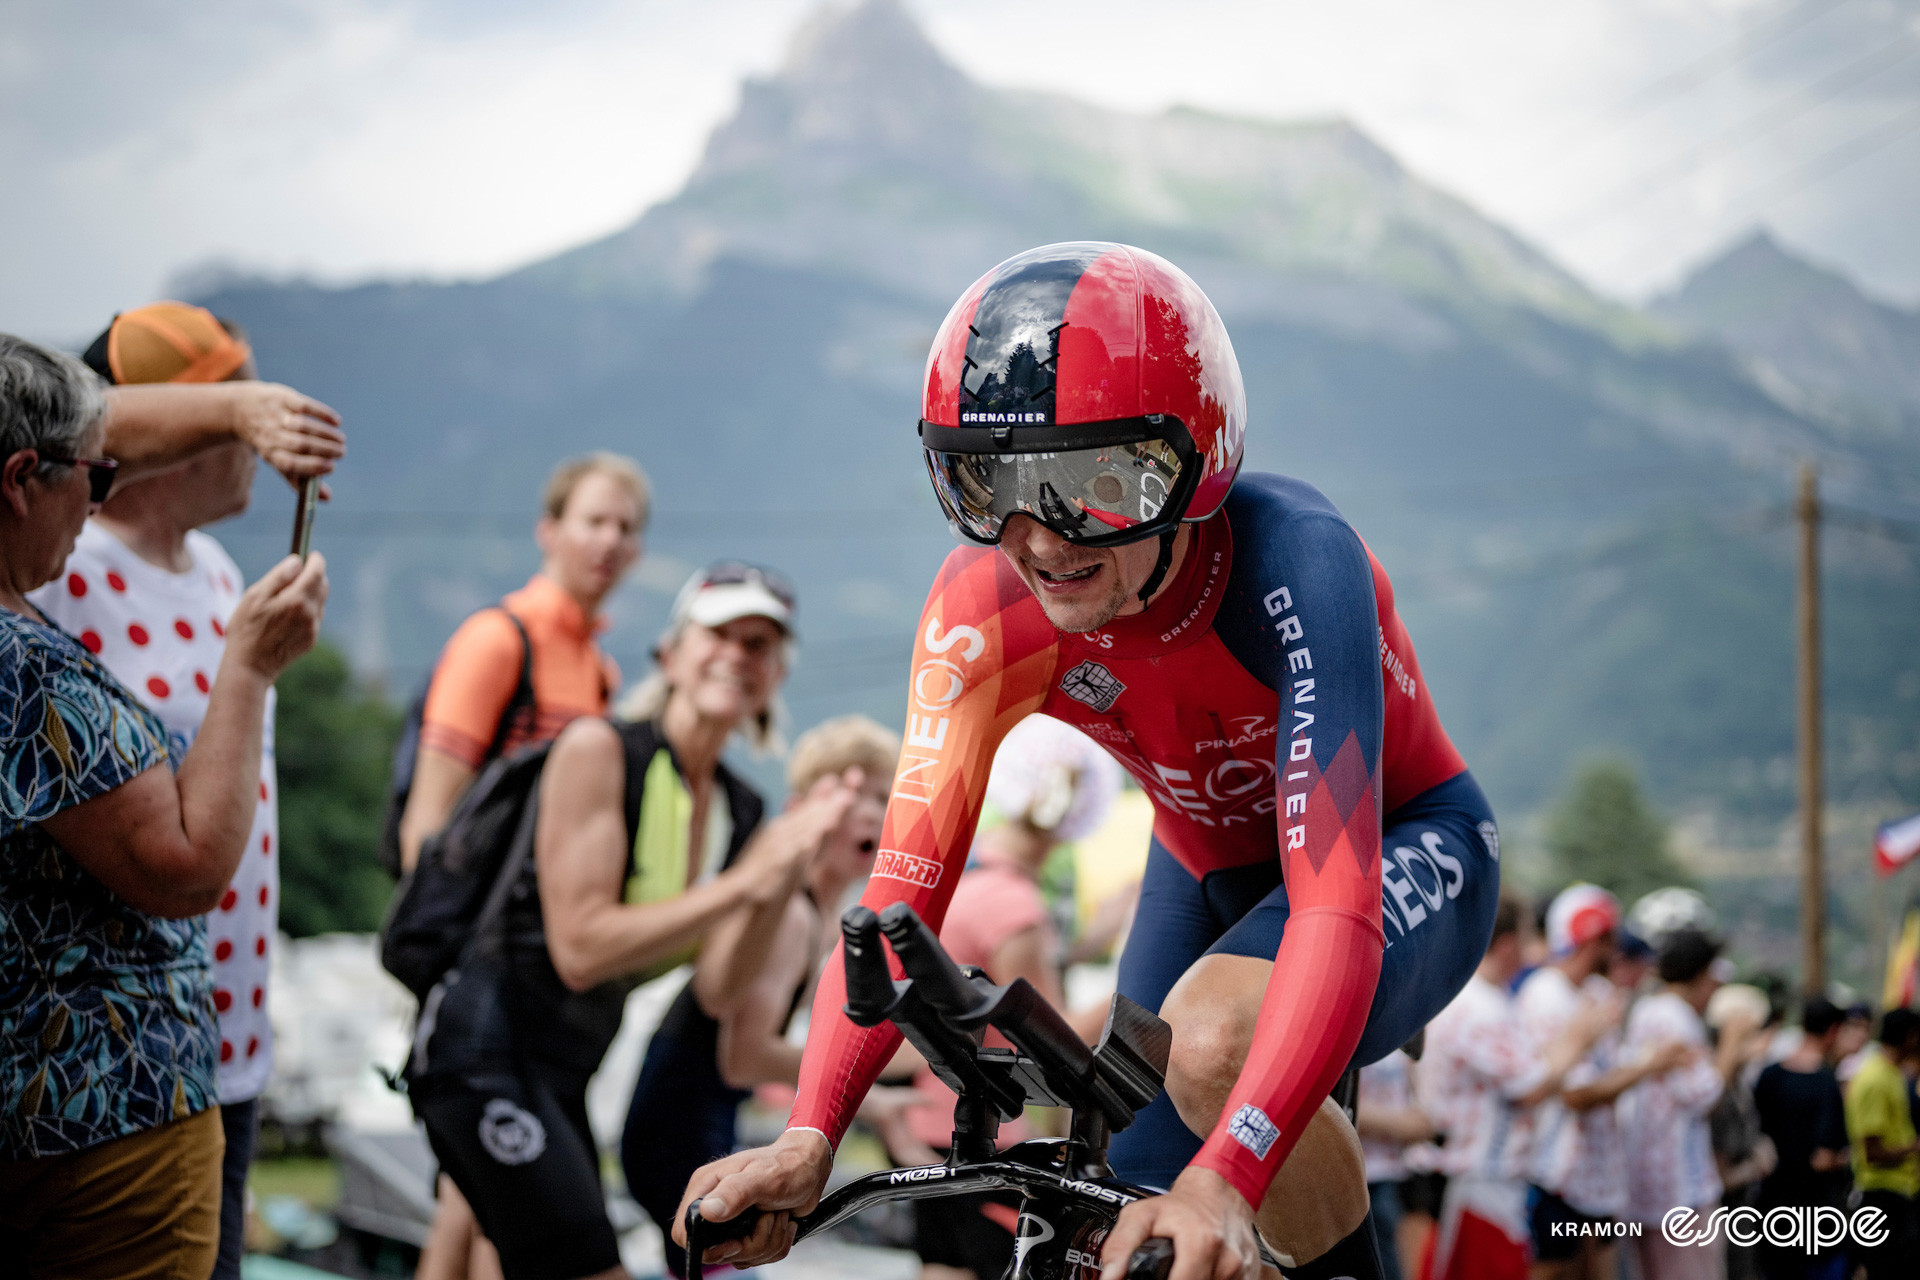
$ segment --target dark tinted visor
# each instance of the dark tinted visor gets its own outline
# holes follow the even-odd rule
[[[1150,536],[1172,525],[1184,511],[1201,469],[1185,428],[1170,415],[1098,423],[992,429],[943,427],[923,422],[921,434],[934,487],[948,515],[968,538],[985,543],[998,543],[1007,518],[1025,513],[1066,540],[1086,545],[1117,545]]]

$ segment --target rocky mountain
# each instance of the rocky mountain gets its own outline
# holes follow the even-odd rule
[[[410,688],[462,614],[511,587],[534,563],[526,533],[541,476],[564,453],[607,446],[638,456],[658,482],[658,514],[640,582],[615,602],[611,648],[636,675],[680,576],[706,557],[739,554],[788,568],[801,587],[805,649],[789,693],[800,724],[851,708],[898,720],[908,636],[948,536],[925,484],[912,429],[926,348],[946,308],[970,280],[1017,250],[1064,238],[1137,242],[1184,265],[1220,305],[1246,374],[1251,408],[1248,466],[1310,477],[1339,503],[1388,566],[1448,726],[1507,813],[1539,806],[1582,754],[1611,750],[1640,760],[1660,795],[1771,823],[1791,805],[1790,549],[1777,515],[1796,458],[1820,456],[1839,492],[1920,453],[1903,437],[1874,438],[1799,402],[1726,347],[1597,295],[1525,241],[1413,174],[1348,122],[1272,123],[1177,110],[1146,117],[972,83],[931,45],[895,0],[871,0],[815,20],[777,73],[748,83],[684,190],[615,235],[493,280],[461,285],[383,284],[351,289],[231,281],[204,301],[250,328],[265,371],[331,401],[347,415],[354,449],[315,537],[335,559],[336,599],[329,621],[364,668]],[[1912,550],[1834,539],[1829,614],[1836,787],[1847,795],[1920,795],[1920,607]],[[269,486],[229,540],[256,568],[283,544],[288,499]]]
[[[1758,380],[1784,402],[1871,438],[1920,444],[1920,310],[1904,309],[1870,298],[1843,276],[1793,255],[1764,230],[1755,232],[1688,276],[1677,290],[1651,304],[1653,313],[1693,333],[1718,341],[1742,355]]]

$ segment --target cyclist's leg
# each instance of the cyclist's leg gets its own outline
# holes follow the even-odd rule
[[[1390,816],[1383,838],[1383,915],[1387,946],[1371,1011],[1352,1065],[1376,1061],[1409,1039],[1465,985],[1483,954],[1498,893],[1497,841],[1484,797],[1469,775],[1462,775],[1426,793]],[[1177,1029],[1168,1090],[1188,1127],[1205,1132],[1213,1126],[1241,1070],[1289,912],[1286,890],[1280,886],[1237,921],[1171,991],[1162,1012]],[[1367,1200],[1357,1140],[1337,1108],[1323,1106],[1270,1190],[1259,1221],[1270,1242],[1311,1259],[1332,1243],[1327,1234],[1364,1218]]]
[[[1246,868],[1209,875],[1204,883],[1193,876],[1155,839],[1151,844],[1134,921],[1119,962],[1117,989],[1144,1007],[1158,1012],[1178,980],[1237,919],[1261,900],[1278,879],[1275,867]],[[1138,1115],[1132,1125],[1112,1138],[1108,1160],[1119,1177],[1141,1185],[1166,1188],[1199,1151],[1202,1140],[1183,1124],[1170,1098],[1164,1094]]]

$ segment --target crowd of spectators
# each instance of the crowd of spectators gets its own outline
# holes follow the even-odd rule
[[[1467,988],[1429,1026],[1416,1058],[1399,1053],[1362,1071],[1358,1115],[1383,1258],[1406,1279],[1735,1280],[1845,1280],[1914,1274],[1920,1157],[1913,1119],[1920,1110],[1920,1014],[1896,1007],[1881,1018],[1877,1043],[1868,1043],[1871,1011],[1813,996],[1803,1002],[1796,1027],[1785,1026],[1779,994],[1736,983],[1698,898],[1666,890],[1646,939],[1635,933],[1612,894],[1578,883],[1556,895],[1534,921],[1518,897],[1504,896],[1485,960]],[[1824,1209],[1828,1240],[1788,1239],[1790,1225]],[[1885,1231],[1841,1237],[1864,1206],[1880,1210]],[[1725,1226],[1733,1210],[1751,1211],[1738,1231]],[[1681,918],[1656,927],[1678,902]]]

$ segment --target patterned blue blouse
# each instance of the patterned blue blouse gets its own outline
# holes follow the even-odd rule
[[[169,758],[168,739],[158,720],[71,636],[0,608],[0,1161],[77,1151],[198,1113],[216,1102],[217,1033],[204,919],[164,920],[141,913],[114,895],[45,834],[38,821],[115,788]]]

